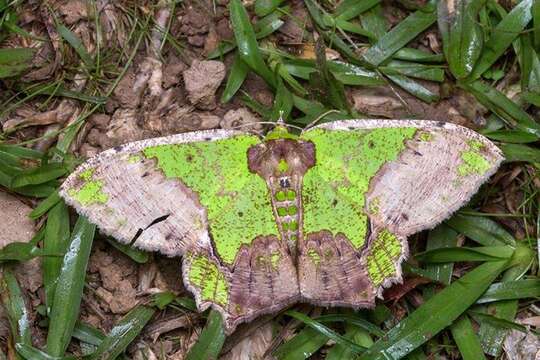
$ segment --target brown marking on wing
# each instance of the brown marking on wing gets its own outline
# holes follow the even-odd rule
[[[341,234],[334,237],[329,231],[322,231],[308,235],[303,247],[299,249],[298,270],[301,297],[303,301],[307,301],[316,305],[329,306],[368,307],[374,306],[375,291],[370,282],[366,271],[365,260],[361,257],[359,252],[352,247],[349,240]]]
[[[212,302],[201,299],[201,291],[189,281],[189,272],[191,257],[185,257],[183,264],[184,282],[188,288],[195,296],[199,310],[204,310],[211,305],[222,313],[227,334],[233,333],[238,324],[250,321],[259,316],[279,311],[299,300],[299,291],[296,270],[285,246],[275,236],[261,237],[255,239],[250,246],[243,246],[240,250],[232,269],[222,266],[216,256],[208,253],[204,253],[205,257],[215,264],[224,275],[228,286],[228,304],[224,307]]]

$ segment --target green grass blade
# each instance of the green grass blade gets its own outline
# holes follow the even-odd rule
[[[34,86],[36,85],[31,86],[31,93],[29,89],[22,89],[27,95],[39,93],[41,95],[45,95],[63,97],[75,99],[94,104],[105,104],[108,98],[103,96],[95,96],[89,95],[79,92],[66,89],[62,86],[50,87],[52,86],[48,85]]]
[[[381,70],[390,80],[398,85],[406,91],[420,99],[428,103],[431,103],[439,100],[439,96],[426,88],[417,82],[407,77],[402,75],[392,74],[388,74],[386,70],[382,69]]]
[[[271,118],[268,120],[273,121],[277,121],[281,116],[286,123],[289,117],[293,107],[293,100],[292,95],[285,85],[284,85],[282,80],[278,77],[278,85],[274,99]]]
[[[66,167],[61,164],[53,163],[49,164],[46,164],[39,167],[23,171],[22,173],[14,177],[12,181],[11,187],[15,188],[19,188],[30,185],[36,185],[45,183],[51,180],[57,179],[61,176],[65,175],[68,171]]]
[[[47,340],[47,353],[53,356],[63,356],[66,349],[71,339],[73,330],[79,315],[79,311],[86,275],[86,270],[95,232],[95,225],[89,223],[87,219],[81,216],[76,223],[71,238],[69,248],[64,257],[60,273],[59,273],[53,300],[53,304],[49,316],[50,322]]]
[[[532,6],[531,10],[533,21],[533,26],[534,44],[535,50],[540,53],[540,1],[536,0],[534,0]]]
[[[310,318],[310,317],[302,313],[292,310],[286,311],[286,314],[294,318],[303,322],[308,326],[314,329],[323,334],[328,338],[346,347],[351,351],[357,354],[362,353],[365,349],[365,347],[359,345],[342,336],[318,321]]]
[[[436,54],[428,52],[414,48],[402,48],[396,52],[393,56],[394,59],[408,61],[412,62],[429,63],[441,63],[445,61],[444,54]]]
[[[394,74],[407,76],[415,78],[438,82],[444,82],[444,71],[442,67],[438,66],[414,63],[401,61],[397,60],[393,60],[386,65],[378,68],[386,74]]]
[[[376,5],[361,15],[361,23],[363,27],[368,31],[373,34],[379,39],[387,33],[388,25],[387,21],[383,13],[382,6],[380,5]],[[372,42],[375,43],[376,41]]]
[[[534,0],[523,0],[516,5],[497,25],[494,29],[489,39],[486,43],[483,51],[472,72],[468,78],[469,81],[478,79],[484,72],[490,68],[512,43],[512,42],[524,29],[526,25],[530,22],[532,17],[531,12],[531,7]]]
[[[72,46],[86,66],[89,68],[94,68],[94,62],[92,58],[81,41],[73,32],[63,25],[59,24],[57,27],[58,32],[64,40],[65,40]]]
[[[16,348],[17,352],[27,360],[73,360],[77,359],[73,356],[69,356],[65,357],[61,356],[52,356],[38,349],[28,345],[17,343]]]
[[[463,360],[483,360],[485,358],[479,339],[475,333],[470,320],[466,315],[462,315],[451,325],[450,330],[462,356]]]
[[[444,224],[442,224],[429,232],[427,244],[426,246],[427,250],[434,250],[439,248],[454,247],[457,245],[457,232]],[[424,270],[431,275],[429,277],[442,284],[449,285],[452,277],[453,265],[451,262],[446,264],[429,264]]]
[[[254,31],[246,11],[240,0],[231,0],[230,5],[230,18],[238,47],[238,52],[242,60],[254,71],[259,75],[271,86],[275,89],[276,85],[274,74],[270,70],[264,61],[260,52],[258,46]]]
[[[499,147],[503,151],[505,158],[506,162],[512,162],[521,161],[533,163],[537,163],[540,162],[540,149],[520,144],[500,144]]]
[[[360,328],[350,325],[346,325],[345,328],[346,331],[343,337],[363,347],[368,347],[372,345],[373,341],[369,335],[366,331]],[[354,359],[356,355],[347,346],[340,344],[336,344],[327,352],[326,360]]]
[[[19,158],[32,159],[38,160],[42,158],[44,154],[42,152],[32,149],[21,146],[16,145],[0,144],[0,151],[3,152],[8,153]]]
[[[508,245],[515,246],[515,240],[511,234],[506,231],[503,227],[496,222],[486,217],[458,214],[457,214],[450,219],[446,221],[447,225],[471,239],[484,246],[501,246]]]
[[[0,298],[2,301],[10,326],[11,335],[14,343],[19,343],[31,345],[31,332],[30,315],[28,312],[23,294],[15,276],[10,268],[4,266],[2,274],[0,274]]]
[[[98,346],[102,343],[106,336],[99,330],[90,325],[79,322],[77,322],[73,331],[72,336],[77,339],[87,344]]]
[[[186,360],[195,360],[204,359],[213,360],[217,359],[224,343],[225,339],[225,335],[223,327],[223,321],[220,313],[215,310],[211,310],[208,316],[207,322],[196,343],[192,347],[186,357]]]
[[[478,247],[470,248],[462,247],[444,248],[429,250],[415,255],[415,258],[419,261],[429,263],[442,263],[455,262],[472,261],[470,262],[479,261],[499,261],[502,259],[507,259],[511,258],[514,252],[513,248],[509,246],[488,246],[484,247]]]
[[[334,15],[343,20],[348,20],[353,18],[359,15],[373,7],[381,2],[381,0],[344,0],[339,3],[334,14]]]
[[[359,360],[382,360],[399,359],[408,354],[448,326],[475,302],[495,279],[507,267],[507,261],[499,261],[484,263],[436,294],[419,308],[393,328],[381,339],[360,356]]]
[[[378,66],[386,60],[434,23],[437,19],[435,2],[430,0],[424,7],[410,15],[379,39],[377,43],[372,46],[363,56],[366,61],[374,66]]]
[[[35,220],[47,213],[54,206],[61,201],[61,199],[57,191],[55,191],[49,196],[45,199],[35,208],[32,211],[29,215],[30,218]]]
[[[45,234],[43,244],[44,251],[48,253],[55,253],[64,255],[69,245],[70,230],[69,215],[68,208],[64,202],[60,200],[49,212],[45,228]],[[57,279],[60,273],[63,261],[62,257],[47,257],[42,260],[43,280],[46,297],[46,303],[49,313],[53,303],[56,285]]]
[[[384,332],[381,331],[378,326],[375,325],[366,320],[363,319],[356,315],[352,314],[327,314],[315,318],[315,320],[322,323],[331,322],[341,322],[361,328],[369,333],[380,337],[384,336]]]
[[[528,132],[523,131],[519,130],[498,130],[496,131],[486,132],[482,133],[489,138],[494,140],[511,143],[530,143],[538,141],[538,137],[535,135]]]
[[[249,71],[249,66],[239,57],[241,56],[236,55],[230,70],[226,85],[221,97],[221,102],[225,103],[231,100],[232,98],[240,88],[246,78]]]
[[[504,120],[510,125],[517,128],[534,134],[540,137],[540,124],[530,117],[528,113],[523,110],[515,103],[492,86],[488,85],[481,81],[476,81],[469,84],[461,84],[459,85],[474,95],[479,102]]]
[[[29,66],[30,62],[34,55],[35,50],[28,48],[7,48],[5,49],[0,49],[0,78],[5,78],[15,76],[19,74]]]
[[[254,7],[255,13],[258,17],[262,17],[267,15],[274,11],[284,0],[257,0],[255,1],[255,5]]]
[[[308,327],[303,329],[294,337],[277,348],[274,354],[275,358],[279,360],[298,360],[310,358],[315,353],[328,342],[328,337],[313,328]]]
[[[128,346],[142,330],[154,314],[155,310],[151,308],[141,305],[134,308],[117,323],[101,343],[93,354],[89,356],[89,360],[111,360],[116,359],[119,355],[123,353]]]
[[[540,298],[540,279],[528,279],[526,280],[520,280],[495,283],[491,285],[477,302],[478,303],[486,303],[496,301],[529,298]]]
[[[482,53],[483,43],[483,33],[477,21],[478,12],[485,4],[487,0],[474,0],[470,1],[461,0],[453,2],[455,11],[454,20],[450,26],[450,30],[448,40],[449,40],[447,57],[449,68],[453,75],[458,79],[467,77],[473,69],[476,62]]]
[[[143,264],[148,262],[149,258],[149,254],[146,252],[139,249],[133,247],[127,244],[123,244],[111,238],[107,237],[106,239],[108,243],[126,255],[139,264]]]
[[[476,315],[474,319],[480,322],[479,336],[485,353],[494,356],[499,356],[502,350],[502,346],[507,332],[507,327],[503,326],[499,323],[491,321],[485,318],[480,320]],[[506,270],[502,278],[502,282],[506,282],[518,280],[530,267],[535,258],[536,253],[526,245],[518,243],[516,247],[515,255],[511,262],[512,267]],[[491,303],[482,310],[491,316],[510,322],[515,318],[518,308],[518,300],[509,300]]]

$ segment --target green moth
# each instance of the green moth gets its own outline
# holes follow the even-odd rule
[[[238,324],[263,314],[276,312],[297,301],[326,306],[372,307],[384,288],[401,280],[401,263],[408,254],[406,238],[419,231],[432,228],[462,206],[495,171],[503,159],[500,150],[484,137],[464,127],[442,122],[403,120],[348,120],[323,124],[305,131],[299,136],[289,133],[283,124],[278,124],[264,139],[247,132],[228,130],[200,131],[130,143],[104,152],[84,163],[66,180],[61,189],[61,196],[80,213],[99,226],[102,232],[126,243],[148,251],[158,251],[168,256],[182,256],[183,283],[193,293],[200,311],[212,306],[222,314],[227,332],[232,332]]]

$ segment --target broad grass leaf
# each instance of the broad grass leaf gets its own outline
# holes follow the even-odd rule
[[[85,218],[81,216],[76,223],[70,241],[69,247],[63,259],[61,269],[58,275],[56,283],[52,306],[49,315],[49,328],[47,336],[47,352],[53,356],[63,356],[71,340],[73,330],[77,321],[79,315],[80,307],[86,276],[86,270],[95,232],[96,226],[92,224]]]
[[[207,322],[196,343],[191,348],[186,357],[186,360],[211,359],[217,359],[224,343],[225,337],[222,318],[220,313],[215,310],[211,310],[207,318]]]
[[[484,263],[436,294],[396,326],[359,357],[360,360],[377,360],[400,359],[427,341],[448,326],[472,305],[507,266],[507,261],[496,261]]]

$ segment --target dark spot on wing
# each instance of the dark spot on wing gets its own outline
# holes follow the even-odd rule
[[[368,143],[368,146],[371,150],[374,146],[374,143],[371,139]]]
[[[332,206],[335,207],[336,206],[338,202],[337,199],[334,199],[332,202]]]
[[[243,215],[243,212],[239,211],[241,212],[238,212],[238,216],[241,217],[243,217],[244,213]]]
[[[147,171],[143,173],[141,177],[143,178],[148,176],[149,175],[151,174]]]
[[[401,218],[405,220],[406,221],[410,220],[409,219],[408,215],[404,213],[402,213],[401,216]]]
[[[202,140],[206,141],[210,141],[213,139],[210,137],[206,137]]]
[[[442,121],[438,121],[436,125],[439,127],[444,127],[446,123],[447,122]]]
[[[123,149],[123,145],[120,145],[116,146],[112,149],[114,149],[114,151],[119,152]]]

